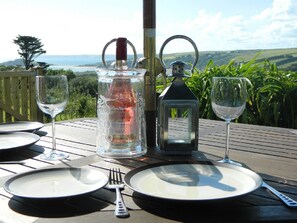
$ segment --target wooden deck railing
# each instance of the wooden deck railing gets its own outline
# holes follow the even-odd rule
[[[36,101],[35,90],[36,92],[35,83],[35,71],[6,71],[4,72],[0,72],[0,123],[8,122],[21,121],[28,121],[26,120],[35,121],[42,121],[42,114],[37,105]]]

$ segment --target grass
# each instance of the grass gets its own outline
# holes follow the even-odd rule
[[[271,63],[276,63],[279,69],[289,70],[293,71],[297,71],[297,48],[287,48],[285,49],[269,49],[263,50],[259,49],[255,50],[244,50],[222,51],[203,51],[199,53],[199,60],[197,68],[201,70],[205,69],[209,61],[212,60],[214,64],[220,66],[228,63],[232,60],[239,62],[245,62],[245,63],[254,59],[257,54],[256,62],[262,62],[267,60]],[[164,55],[163,58],[164,62],[168,65],[175,60],[181,60],[187,63],[193,63],[194,59],[194,52],[186,52],[182,53],[177,53]]]

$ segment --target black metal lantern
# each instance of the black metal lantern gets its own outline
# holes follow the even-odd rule
[[[181,61],[176,61],[172,63],[172,74],[173,80],[170,86],[165,89],[159,97],[158,104],[158,142],[161,150],[164,154],[183,155],[190,155],[193,150],[198,150],[198,137],[199,103],[196,97],[184,82],[183,78],[189,77],[183,73],[185,73],[185,63]],[[195,44],[192,40],[185,36],[177,35],[179,36],[174,36],[165,41],[161,48],[160,55],[161,62],[163,63],[162,56],[162,52],[165,45],[171,40],[177,38],[182,38],[191,42],[194,47],[196,55],[196,59],[192,66],[191,73],[198,60],[198,50]]]

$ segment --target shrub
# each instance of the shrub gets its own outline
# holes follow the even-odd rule
[[[75,93],[80,94],[89,95],[93,97],[96,97],[98,89],[97,77],[89,77],[83,76],[79,76],[73,79],[74,80],[69,81],[69,90],[72,94]]]
[[[193,75],[185,81],[188,86],[198,98],[200,105],[199,110],[199,117],[207,119],[218,119],[212,110],[210,98],[210,93],[212,81],[212,77],[219,76],[247,77],[253,85],[248,88],[249,94],[247,101],[246,108],[242,115],[235,122],[293,128],[297,128],[297,103],[294,102],[297,100],[297,73],[278,69],[276,64],[268,61],[256,62],[256,58],[246,63],[237,63],[232,59],[227,65],[216,66],[212,60],[210,60],[204,70],[195,69]],[[97,77],[90,77],[80,76],[69,79],[70,100],[65,110],[58,119],[66,119],[84,117],[96,117],[96,109]],[[164,88],[163,81],[159,78],[157,80],[157,93],[161,93]],[[171,82],[167,80],[168,85]]]
[[[92,97],[92,96],[87,94],[83,94],[73,93],[74,94],[70,94],[70,98],[66,108],[64,112],[62,113],[60,118],[61,120],[78,118],[87,117],[96,117],[96,98]]]
[[[282,71],[277,68],[276,64],[272,64],[268,60],[257,64],[254,59],[247,63],[241,63],[237,64],[233,61],[226,65],[218,66],[215,65],[211,59],[204,70],[200,71],[196,69],[191,78],[185,81],[189,87],[197,97],[200,103],[200,118],[213,119],[218,119],[213,112],[211,107],[210,94],[212,79],[215,76],[237,76],[249,78],[253,86],[248,89],[249,95],[244,113],[239,118],[236,122],[274,126],[293,128],[297,128],[297,106],[294,100],[297,100],[297,74],[293,72]]]

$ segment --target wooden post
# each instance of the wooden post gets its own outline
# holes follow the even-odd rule
[[[147,72],[145,76],[145,111],[147,131],[146,130],[147,138],[147,147],[156,147],[156,75],[155,68],[156,46],[156,40],[155,42],[156,34],[156,0],[143,0],[143,17],[144,39],[144,56],[146,59],[146,66]]]

